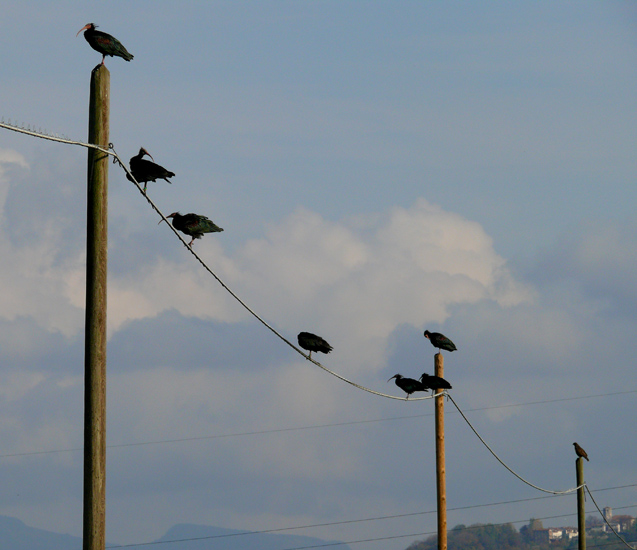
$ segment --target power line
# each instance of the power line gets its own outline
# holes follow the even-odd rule
[[[637,393],[637,390],[625,390],[627,391],[612,392],[601,394],[594,394],[582,396],[577,396],[564,398],[560,398],[536,401],[515,404],[511,404],[488,407],[483,407],[468,409],[466,410],[469,412],[504,408],[542,404],[586,399],[598,397],[605,397],[624,394]]]
[[[282,341],[306,359],[325,371],[343,381],[359,389],[378,396],[386,398],[406,401],[408,398],[395,396],[376,391],[356,383],[326,367],[306,354],[285,337],[260,316],[241,299],[203,260],[185,241],[157,206],[144,191],[114,148],[113,143],[109,143],[109,151],[95,145],[43,133],[42,131],[37,132],[29,128],[0,122],[0,127],[35,137],[73,145],[96,149],[112,157],[114,162],[120,166],[130,176],[129,180],[135,185],[140,193],[168,226],[187,249],[209,274],[250,314]],[[437,395],[413,398],[411,402],[431,399]]]
[[[189,542],[258,535],[275,533],[285,531],[348,524],[406,517],[417,515],[432,514],[437,510],[433,510],[424,512],[355,520],[317,524],[293,527],[215,535],[158,541],[107,546],[108,549],[129,548],[158,545],[179,542]],[[437,530],[427,532],[397,535],[344,542],[329,543],[291,548],[285,550],[304,550],[312,548],[324,548],[328,547],[396,539],[437,534]],[[463,510],[482,507],[553,498],[565,495],[552,495],[543,497],[538,497],[462,507],[448,509],[452,511]],[[530,521],[528,519],[486,524],[479,524],[458,529],[467,530],[477,529],[485,525],[499,526],[503,525],[523,523]],[[554,519],[577,516],[573,513],[534,518],[540,520]],[[637,505],[631,505],[620,507],[615,507],[616,511],[637,507]],[[637,485],[629,485],[621,487],[629,487]]]
[[[259,315],[230,288],[186,242],[168,220],[159,208],[144,191],[117,152],[113,144],[109,142],[109,151],[91,143],[86,143],[44,133],[41,130],[37,132],[27,127],[0,122],[0,127],[20,133],[39,138],[66,144],[96,149],[114,158],[113,163],[119,164],[130,177],[129,179],[150,205],[188,250],[202,266],[246,311],[281,340],[306,359],[333,376],[361,390],[389,399],[397,399],[405,402],[408,398],[391,395],[373,390],[350,380],[323,365],[303,352]],[[411,401],[421,401],[425,399],[432,399],[435,395],[421,397],[413,397]]]
[[[435,509],[426,511],[375,517],[334,522],[330,522],[282,528],[209,536],[156,542],[140,543],[125,545],[113,546],[108,548],[119,548],[175,542],[224,538],[262,534],[276,533],[286,531],[341,525],[369,522],[391,519],[396,519],[437,513]],[[553,495],[512,500],[449,508],[448,511],[462,511],[472,509],[540,500],[552,499],[567,495],[560,494],[558,495]],[[594,490],[597,492],[633,487],[637,487],[636,483],[627,485],[605,488]],[[549,519],[548,517],[535,519]],[[559,517],[561,516],[551,516],[550,518]],[[624,509],[621,507],[616,507],[616,509]],[[568,514],[567,515],[573,516],[576,514]],[[504,522],[504,524],[512,522]]]
[[[197,441],[277,433],[336,427],[411,419],[431,417],[434,413],[425,413],[416,415],[408,415],[385,418],[343,422],[285,428],[279,428],[213,435],[140,442],[126,443],[107,445],[108,449],[122,448]],[[637,390],[626,390],[628,391],[613,392],[602,394],[595,394],[545,400],[466,409],[466,412],[473,412],[534,405],[612,396],[626,394],[637,393]],[[79,448],[60,449],[0,454],[0,458],[6,458],[80,451],[84,448]],[[459,411],[450,411],[446,414],[459,414]]]
[[[111,144],[109,145],[113,155],[117,159],[117,163],[130,175],[130,181],[136,186],[138,190],[157,214],[163,219],[186,248],[210,275],[247,311],[265,327],[269,330],[282,341],[306,359],[325,371],[343,381],[359,389],[378,396],[393,399],[407,401],[407,398],[395,396],[376,391],[356,383],[328,368],[312,358],[296,346],[261,317],[240,298],[204,261],[186,242],[161,211],[158,207],[143,190],[130,171],[125,165]],[[421,400],[432,399],[438,394],[429,396],[421,397],[411,399],[412,402]]]
[[[608,526],[614,534],[624,545],[633,550],[633,547],[628,544],[619,534],[615,529],[608,521],[600,508],[594,498],[590,490],[586,485],[586,489],[594,504],[603,520]]]
[[[528,485],[540,491],[555,494],[566,494],[574,492],[582,486],[580,486],[562,491],[557,491],[544,489],[531,483],[522,477],[513,470],[494,452],[469,421],[455,401],[449,394],[448,397],[452,402],[466,422],[475,434],[484,445],[498,461],[503,466],[516,477]]]
[[[0,122],[0,127],[13,131],[35,137],[65,144],[81,146],[87,148],[92,148],[112,156],[111,152],[97,145],[69,139],[70,138],[56,134],[50,134],[38,129],[38,131],[23,123],[20,125],[16,124],[12,124],[10,119],[6,124],[3,118]]]
[[[373,542],[411,537],[437,534],[437,531],[431,531],[422,533],[401,535],[397,535],[386,537],[382,537],[359,540],[353,541],[333,543],[328,543],[321,545],[314,545],[290,548],[284,550],[307,550],[315,548],[327,548],[325,547],[344,545],[357,544],[365,542]],[[459,529],[465,531],[467,531],[480,528],[486,525],[495,526],[499,526],[511,524],[515,524],[528,522],[528,518],[523,520],[520,520],[504,522],[493,524],[479,524]],[[566,517],[572,517],[577,514],[563,514],[538,518],[539,520],[554,519]],[[622,509],[636,507],[637,505],[630,506],[622,507],[616,509]]]
[[[318,545],[312,545],[300,547],[289,548],[285,550],[307,550],[317,548],[324,548],[334,546],[356,544],[367,542],[373,542],[411,537],[437,534],[437,531],[431,531],[422,533],[399,535],[358,540],[345,542],[329,543]],[[528,518],[523,520],[520,520],[504,522],[493,524],[480,524],[462,528],[461,531],[479,529],[485,525],[498,526],[528,522]],[[566,517],[572,517],[577,514],[563,514],[538,518],[539,520],[554,519]],[[630,505],[632,506],[621,507],[616,509],[621,509],[637,507],[637,505]]]

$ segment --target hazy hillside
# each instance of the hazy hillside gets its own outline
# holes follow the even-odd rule
[[[283,534],[261,534],[201,525],[180,524],[172,527],[156,542],[162,542],[156,546],[162,550],[243,550],[254,548],[261,550],[289,550],[298,548],[319,547],[333,542],[311,537]],[[5,516],[0,516],[0,550],[82,550],[82,538],[64,534],[60,534],[27,526],[20,520]],[[339,545],[337,550],[350,550],[347,545]],[[117,544],[107,542],[107,547]],[[148,545],[149,549],[154,545]]]
[[[21,521],[12,517],[0,516],[0,550],[81,550],[82,546],[82,539],[65,534],[59,534],[27,526]]]

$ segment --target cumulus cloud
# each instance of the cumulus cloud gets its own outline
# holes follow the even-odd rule
[[[236,256],[242,291],[281,326],[293,331],[300,327],[333,336],[334,341],[342,341],[341,348],[351,347],[350,359],[356,358],[367,367],[376,364],[388,337],[401,323],[421,327],[424,323],[445,321],[452,305],[489,300],[507,306],[530,300],[531,294],[527,288],[513,279],[502,258],[494,252],[491,240],[480,226],[421,199],[410,208],[394,208],[381,216],[334,222],[304,208],[299,208],[280,224],[270,228],[265,237],[248,243]]]
[[[231,256],[226,255],[218,241],[211,236],[197,242],[197,250],[219,276],[263,318],[282,330],[291,341],[301,329],[320,333],[338,349],[340,360],[348,364],[352,372],[381,368],[385,360],[388,338],[397,327],[406,324],[420,328],[427,323],[442,323],[449,315],[451,306],[489,301],[500,307],[508,307],[532,300],[532,291],[511,275],[504,259],[495,253],[491,239],[478,224],[421,199],[409,208],[393,208],[387,212],[340,221],[330,221],[301,206],[280,222],[269,227],[263,237],[248,242]],[[132,267],[132,272],[112,276],[109,289],[109,324],[112,334],[131,321],[154,317],[171,308],[186,316],[231,323],[248,320],[249,315],[214,279],[180,249],[179,256],[157,257],[149,263]]]
[[[316,212],[300,207],[278,223],[268,226],[264,237],[250,241],[230,255],[226,254],[219,240],[210,235],[195,245],[212,269],[258,313],[293,337],[302,329],[320,333],[339,349],[344,360],[368,369],[381,367],[389,335],[403,323],[419,327],[427,323],[443,323],[453,305],[491,301],[503,308],[531,300],[531,291],[512,277],[503,258],[494,252],[492,241],[480,225],[419,198],[413,206],[339,221],[326,220]],[[5,151],[0,158],[3,229],[0,235],[0,252],[12,261],[5,262],[0,270],[0,279],[8,292],[2,293],[0,313],[4,319],[32,318],[43,328],[70,336],[80,333],[83,326],[84,286],[84,252],[77,236],[71,239],[65,220],[70,213],[39,211],[41,229],[37,239],[16,242],[7,226],[22,195],[14,192],[14,205],[6,206],[12,181],[6,175],[8,168],[29,169],[25,159],[15,152]],[[186,316],[229,323],[245,321],[250,315],[180,247],[165,254],[146,255],[138,262],[131,262],[128,271],[120,267],[109,274],[108,315],[110,337],[132,321],[151,318],[173,309]],[[115,232],[114,256],[127,236]]]

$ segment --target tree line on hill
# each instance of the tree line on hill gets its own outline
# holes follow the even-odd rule
[[[540,520],[531,519],[528,525],[523,526],[518,532],[511,523],[498,525],[490,524],[458,525],[448,532],[447,550],[577,550],[578,546],[577,536],[570,539],[566,536],[550,542],[541,540],[537,533],[544,530]],[[626,550],[626,546],[611,532],[605,532],[600,529],[587,529],[587,548],[603,548],[603,550]],[[425,540],[413,542],[406,550],[437,550],[437,536],[433,535]],[[620,533],[623,539],[637,549],[637,521],[629,529]],[[601,528],[601,521],[591,516],[587,520],[587,526],[594,527],[599,523]]]

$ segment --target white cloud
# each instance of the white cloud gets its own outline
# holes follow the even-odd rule
[[[529,290],[512,279],[502,258],[494,252],[491,240],[479,225],[447,212],[421,199],[411,209],[394,208],[382,217],[371,216],[368,223],[364,219],[333,223],[305,209],[299,208],[279,225],[271,229],[264,238],[248,243],[235,259],[241,274],[239,286],[249,299],[279,325],[292,331],[305,330],[320,332],[332,343],[342,341],[341,350],[347,358],[368,368],[378,364],[388,337],[398,326],[405,323],[420,327],[429,322],[443,322],[449,314],[449,306],[491,299],[505,307],[531,299]]]
[[[121,328],[127,321],[153,317],[166,310],[177,309],[182,315],[229,322],[235,322],[242,318],[242,310],[235,306],[227,293],[199,264],[195,259],[186,254],[179,263],[160,258],[151,266],[140,266],[136,272],[122,276],[114,276],[110,278],[108,294],[108,313],[109,335]],[[221,246],[216,243],[208,243],[206,253],[221,259],[221,263],[227,265],[229,260],[223,258]],[[225,277],[227,268],[222,267],[221,272]],[[213,268],[219,263],[215,259]]]
[[[388,336],[402,323],[420,327],[430,322],[442,323],[447,317],[451,306],[489,300],[506,307],[530,300],[530,291],[511,277],[504,260],[494,252],[492,240],[478,224],[420,199],[411,207],[339,221],[330,221],[305,208],[298,208],[279,223],[271,225],[263,238],[251,240],[230,256],[225,254],[219,241],[211,235],[196,243],[196,249],[225,283],[268,321],[289,332],[292,339],[301,329],[323,334],[339,351],[339,356],[355,370],[381,368]],[[60,254],[66,247],[66,236],[54,213],[39,221],[42,227],[38,240],[23,242],[18,248],[4,230],[0,235],[0,251],[7,260],[0,270],[0,280],[6,290],[0,299],[0,315],[10,321],[18,316],[31,317],[45,329],[73,336],[83,329],[84,287],[84,254],[75,243],[72,253]],[[163,311],[174,309],[183,315],[231,323],[247,319],[248,313],[188,254],[180,253],[170,259],[157,256],[130,265],[130,270],[109,274],[108,305],[109,335],[123,328],[128,321],[154,317]],[[14,164],[25,169],[27,161],[16,153],[3,151],[3,166]],[[0,182],[5,197],[10,184],[5,176]]]

